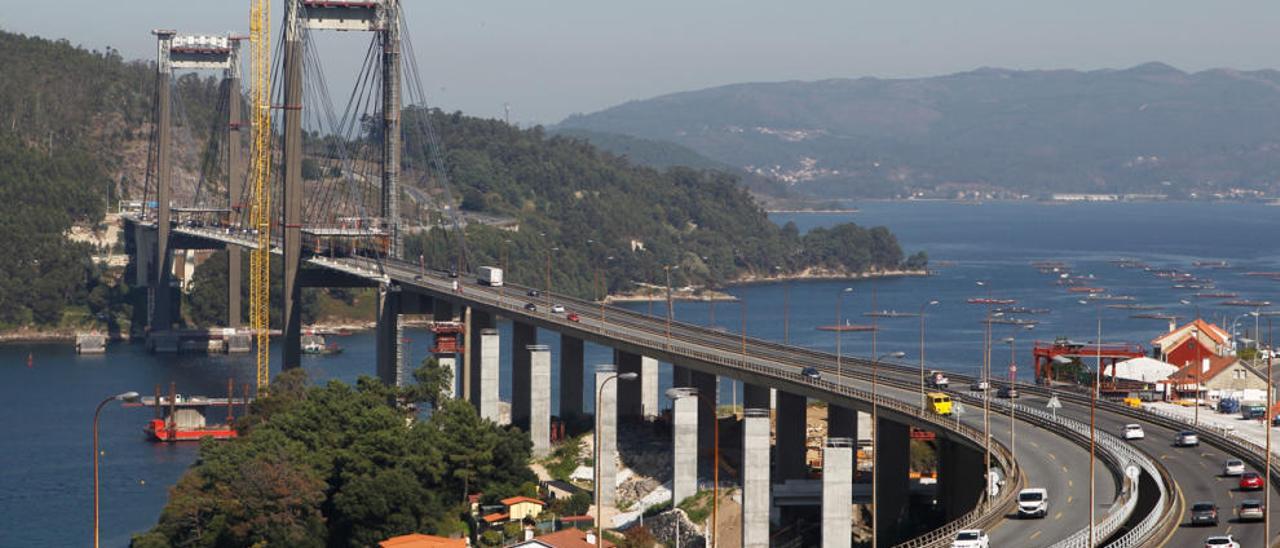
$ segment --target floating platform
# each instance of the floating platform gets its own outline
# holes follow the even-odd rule
[[[969,304],[998,305],[1012,305],[1017,303],[1016,299],[998,298],[970,298],[965,301]]]
[[[903,312],[891,310],[884,310],[880,311],[874,311],[863,313],[863,316],[868,317],[887,318],[918,317],[919,313],[909,312]]]
[[[861,332],[878,331],[878,326],[859,324],[846,324],[844,325],[822,325],[815,328],[820,331],[843,332]]]
[[[1225,306],[1248,307],[1257,308],[1270,306],[1272,304],[1270,301],[1260,300],[1230,300],[1220,303]]]
[[[1130,316],[1131,319],[1149,319],[1154,320],[1175,321],[1177,320],[1177,316],[1169,314],[1151,313],[1141,313],[1139,314],[1135,314]]]
[[[137,403],[126,403],[125,406],[154,407],[156,416],[148,422],[142,431],[153,441],[166,442],[197,441],[206,437],[221,440],[236,438],[238,433],[234,426],[235,408],[240,405],[243,413],[247,413],[247,408],[252,399],[248,397],[248,385],[243,386],[243,397],[235,399],[233,381],[228,379],[228,398],[215,398],[200,396],[184,396],[176,392],[176,384],[171,384],[169,394],[162,397],[158,384],[155,397],[142,397]],[[222,423],[210,423],[208,419],[212,414],[225,410],[226,421]]]

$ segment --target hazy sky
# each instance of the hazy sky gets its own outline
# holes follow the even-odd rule
[[[1189,71],[1221,66],[1250,69],[1280,66],[1280,0],[885,0],[878,2],[850,0],[700,0],[627,2],[591,0],[403,0],[426,88],[434,105],[482,116],[501,117],[504,101],[511,104],[513,123],[555,123],[573,112],[589,112],[633,99],[736,82],[871,76],[888,77],[936,75],[987,66],[1018,68],[1121,68],[1156,59]],[[198,34],[247,30],[248,0],[0,0],[0,29],[66,39],[89,48],[116,47],[129,59],[154,56],[153,28],[165,27]],[[333,95],[346,97],[369,36],[349,34],[321,42]],[[273,7],[273,28],[279,28],[280,0]]]

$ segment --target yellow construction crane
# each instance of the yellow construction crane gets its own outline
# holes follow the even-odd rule
[[[271,240],[270,167],[271,163],[270,42],[271,37],[269,21],[271,0],[251,0],[250,29],[251,53],[251,93],[252,147],[250,157],[250,179],[251,191],[250,224],[256,231],[257,247],[252,251],[250,261],[250,323],[255,334],[256,358],[256,387],[258,396],[265,395],[269,381],[269,360],[270,276]]]

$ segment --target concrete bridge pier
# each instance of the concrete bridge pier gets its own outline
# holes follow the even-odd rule
[[[499,418],[498,408],[500,373],[499,365],[500,349],[500,338],[498,330],[494,328],[487,328],[480,331],[479,348],[478,373],[475,377],[473,387],[476,391],[476,397],[477,407],[481,418],[497,422]]]
[[[984,485],[984,465],[982,453],[946,439],[939,439],[939,456],[938,497],[945,513],[944,519],[948,521],[956,519],[974,508],[979,502]]]
[[[399,344],[399,316],[401,312],[401,292],[397,286],[389,285],[381,285],[378,290],[375,357],[377,378],[389,386],[399,386],[403,381],[403,373],[400,369],[400,362],[398,358]]]
[[[512,365],[512,401],[511,412],[512,424],[528,432],[531,413],[531,355],[527,350],[533,345],[537,345],[537,331],[534,325],[516,321],[512,321],[511,361]]]
[[[471,403],[479,410],[481,406],[481,372],[483,340],[483,331],[494,329],[496,325],[492,314],[467,307],[464,313],[464,320],[467,325],[463,371],[463,392]]]
[[[458,398],[461,393],[459,389],[460,373],[457,354],[436,354],[437,363],[442,367],[449,368],[451,383],[447,390],[446,396],[452,399]],[[447,322],[452,321],[457,321],[452,304],[442,299],[431,299],[431,313],[433,321]]]
[[[584,415],[583,396],[584,370],[584,344],[582,339],[561,333],[560,338],[560,389],[559,393],[560,405],[559,415],[562,421],[569,424],[579,421]]]
[[[779,476],[776,481],[803,479],[807,478],[808,466],[806,459],[806,397],[777,390],[776,395],[776,470]]]
[[[717,375],[690,370],[691,386],[697,390],[699,395],[698,416],[698,439],[699,469],[710,473],[715,465],[714,460],[716,410],[718,404]]]
[[[551,451],[550,431],[551,409],[551,362],[549,346],[537,344],[526,346],[530,364],[530,384],[528,396],[530,401],[528,430],[533,444],[533,455],[544,456]]]
[[[849,548],[852,543],[852,511],[855,444],[855,440],[845,437],[828,437],[823,452],[822,502],[822,545],[826,548]],[[892,543],[880,543],[885,547]]]
[[[876,423],[876,445],[874,449],[875,471],[873,479],[876,483],[876,503],[878,507],[875,511],[880,546],[893,546],[904,540],[903,524],[909,507],[910,493],[910,433],[907,425],[881,419]]]
[[[743,451],[741,476],[742,496],[742,545],[747,548],[768,548],[770,540],[771,482],[770,474],[771,432],[770,392],[768,388],[743,383],[744,396]]]
[[[658,364],[656,359],[615,349],[614,358],[620,372],[632,372],[638,375],[637,381],[629,382],[619,387],[619,416],[627,420],[650,420],[658,417]]]
[[[599,495],[601,522],[605,524],[615,504],[617,459],[617,389],[618,383],[624,381],[608,380],[619,372],[614,364],[602,364],[595,367],[595,392],[599,398],[595,403],[598,427],[595,433],[595,441],[597,445],[598,457],[595,462],[598,484],[594,486]]]
[[[695,388],[681,387],[669,390],[667,394],[673,401],[673,441],[672,445],[673,457],[672,504],[674,507],[687,498],[697,494],[698,451],[698,392]]]

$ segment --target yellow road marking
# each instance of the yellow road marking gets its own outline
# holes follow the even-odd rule
[[[1069,471],[1068,467],[1064,465],[1063,464],[1062,469],[1064,473],[1068,473]]]
[[[1069,478],[1068,483],[1069,488],[1075,487],[1074,486],[1074,481],[1070,479]]]
[[[1059,512],[1055,515],[1054,520],[1057,521],[1055,520],[1060,520],[1063,514],[1061,513],[1063,512]]]
[[[1029,540],[1034,540],[1041,535],[1042,531],[1035,531],[1029,538]]]
[[[1048,457],[1052,460],[1056,461],[1057,460],[1055,455],[1052,453],[1046,453]]]
[[[1073,496],[1068,496],[1067,503],[1070,504],[1073,500]]]

